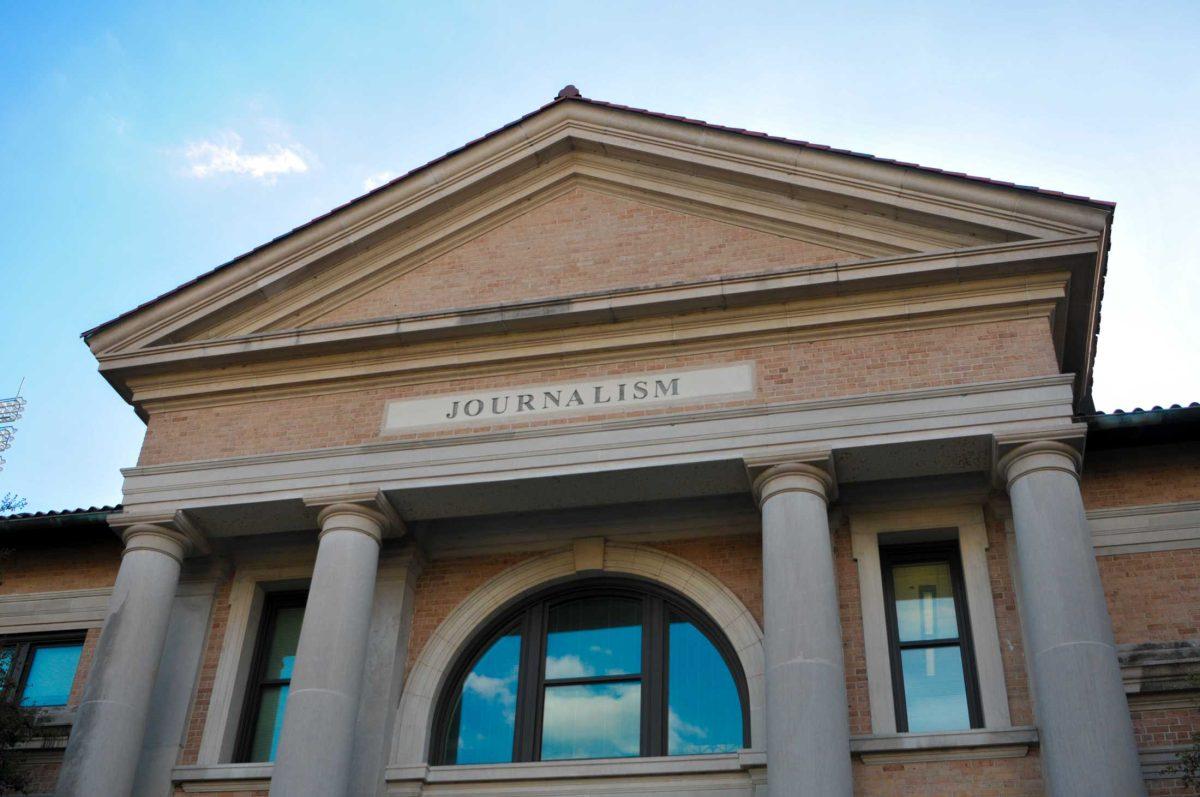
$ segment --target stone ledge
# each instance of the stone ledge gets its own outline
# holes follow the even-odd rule
[[[1131,697],[1150,694],[1195,691],[1200,688],[1200,640],[1181,640],[1172,642],[1124,644],[1118,646],[1118,656],[1121,667],[1123,684],[1127,695]]]
[[[980,729],[948,733],[914,733],[859,736],[851,738],[851,753],[861,759],[863,763],[881,765],[885,764],[956,760],[1014,758],[1026,756],[1030,747],[1038,744],[1038,731],[1031,726],[997,729]]]
[[[266,790],[269,786],[273,768],[273,763],[234,763],[229,764],[176,766],[172,771],[172,782],[185,793],[222,793],[226,792]]]
[[[387,782],[418,781],[429,783],[461,783],[497,781],[570,779],[605,777],[703,774],[736,772],[766,766],[766,755],[764,751],[745,749],[737,752],[705,755],[533,762],[498,764],[436,766],[421,765],[389,767],[386,772]]]

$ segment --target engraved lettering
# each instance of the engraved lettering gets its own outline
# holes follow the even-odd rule
[[[518,394],[517,412],[521,412],[526,410],[533,411],[534,409],[532,404],[533,398],[533,394]]]
[[[656,380],[655,391],[655,398],[666,396],[679,396],[679,377],[670,379],[667,383],[662,380]]]
[[[501,397],[498,396],[491,399],[491,410],[494,415],[501,415],[507,412],[509,401],[509,396],[506,395],[502,397],[503,399],[503,404],[502,408],[499,404]]]
[[[633,385],[633,393],[632,395],[634,399],[643,399],[647,397],[648,393],[648,382],[644,381],[636,381]]]
[[[584,404],[583,399],[578,390],[573,390],[570,396],[564,404],[563,407],[579,406]]]
[[[553,401],[553,406],[558,407],[560,406],[561,390],[556,391],[544,391],[542,409],[547,409],[550,405],[550,401]]]
[[[459,400],[454,400],[452,403],[452,411],[444,416],[448,419],[452,419],[456,417],[458,412],[459,404]]]
[[[597,385],[594,389],[595,394],[594,403],[597,404],[605,404],[611,402],[611,397],[605,397],[602,402],[601,398],[603,391],[603,385]]]
[[[465,415],[472,417],[478,416],[483,410],[484,405],[482,400],[478,399],[473,399],[466,402],[463,407],[463,411]],[[474,411],[471,410],[474,405]]]

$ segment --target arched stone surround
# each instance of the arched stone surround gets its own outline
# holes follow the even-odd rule
[[[391,765],[399,767],[426,764],[436,701],[447,672],[458,654],[495,611],[542,585],[576,576],[580,559],[575,546],[559,549],[508,568],[475,590],[453,610],[431,636],[408,674],[399,707],[392,747]],[[608,541],[604,547],[602,572],[639,577],[673,589],[705,610],[726,636],[738,656],[746,678],[752,746],[762,750],[765,742],[765,701],[763,632],[749,610],[719,579],[685,559],[648,546]]]

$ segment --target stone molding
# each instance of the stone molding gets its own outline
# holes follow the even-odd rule
[[[336,391],[363,390],[384,379],[388,385],[427,380],[440,369],[453,379],[527,370],[540,359],[557,365],[565,354],[614,362],[628,360],[631,341],[639,347],[638,357],[726,349],[733,345],[763,345],[780,340],[817,340],[1026,318],[1051,318],[1065,296],[1070,274],[1061,270],[1041,274],[983,278],[944,286],[877,288],[862,296],[801,296],[822,280],[841,285],[852,276],[865,279],[909,269],[927,278],[931,267],[942,262],[956,273],[967,264],[994,266],[996,257],[973,251],[929,254],[920,262],[886,261],[754,276],[748,279],[725,278],[706,285],[639,292],[623,300],[585,297],[524,307],[484,308],[474,311],[256,335],[244,339],[177,344],[105,357],[106,369],[135,369],[178,358],[211,358],[198,364],[206,370],[131,379],[132,401],[145,408],[182,409]],[[247,376],[218,365],[245,355],[248,349],[290,358]],[[349,362],[325,349],[344,347],[352,341],[378,350]],[[1056,256],[1095,244],[1040,244],[1046,255]],[[443,337],[448,333],[475,335],[469,344],[447,350]],[[564,330],[548,338],[544,325],[558,314]],[[879,274],[865,273],[872,266]]]
[[[1099,556],[1174,550],[1200,547],[1200,500],[1176,503],[1106,508],[1088,511],[1087,516],[1092,530],[1095,547]]]
[[[1026,756],[1030,748],[1038,744],[1037,728],[1024,726],[994,729],[979,729],[955,732],[895,734],[879,734],[851,737],[851,752],[866,764],[875,765],[910,764],[925,762],[1012,758]]]
[[[456,435],[431,440],[399,441],[125,469],[125,503],[145,511],[295,498],[332,487],[388,490],[411,486],[425,487],[625,468],[738,459],[774,464],[796,458],[797,446],[827,450],[850,441],[858,445],[1022,431],[1042,435],[1077,431],[1070,419],[1071,375],[1052,376],[747,407],[491,433]]]
[[[432,634],[409,673],[399,707],[389,767],[424,766],[427,762],[434,711],[446,674],[458,655],[497,609],[538,587],[576,574],[574,545],[527,560],[497,575],[462,600]],[[681,558],[648,546],[608,541],[604,549],[603,572],[640,577],[671,588],[703,607],[728,639],[738,657],[746,678],[752,743],[758,748],[765,746],[765,699],[763,634],[752,614],[725,585],[706,571]]]

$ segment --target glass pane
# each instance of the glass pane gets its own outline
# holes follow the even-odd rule
[[[261,694],[251,745],[249,760],[254,762],[271,761],[275,759],[280,734],[282,729],[289,687],[285,685],[264,687]]]
[[[935,648],[913,649],[901,651],[901,658],[909,732],[961,730],[970,727],[963,667],[959,646]]]
[[[546,687],[543,718],[541,759],[548,760],[619,757],[640,755],[641,685],[638,681],[627,682]]]
[[[0,691],[7,685],[7,681],[11,674],[13,665],[18,649],[16,645],[0,646]]]
[[[30,652],[29,670],[21,696],[21,706],[63,706],[67,704],[82,649],[82,644],[35,647]]]
[[[720,653],[706,635],[683,617],[671,615],[669,628],[668,719],[668,755],[680,755],[736,751],[742,746],[743,731],[741,702],[733,676]]]
[[[447,762],[461,764],[500,763],[510,762],[512,758],[521,638],[519,632],[515,630],[495,641],[478,659],[467,676],[451,716],[447,741]]]
[[[276,610],[273,634],[268,651],[263,680],[291,679],[304,611],[304,607],[283,607]]]
[[[901,642],[957,638],[958,634],[949,562],[933,562],[908,565],[898,565],[892,569],[899,638]]]
[[[552,607],[549,614],[545,676],[546,680],[641,673],[642,636],[641,602],[633,599],[598,597],[572,601]]]

